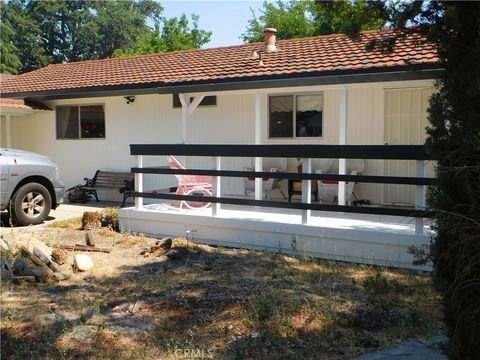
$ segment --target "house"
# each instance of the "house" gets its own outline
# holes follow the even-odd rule
[[[2,138],[9,138],[9,146],[47,154],[60,164],[64,181],[68,187],[80,183],[84,177],[93,175],[96,169],[113,170],[127,170],[136,165],[135,158],[130,155],[129,144],[392,144],[423,144],[427,122],[427,104],[440,70],[435,49],[412,35],[399,41],[394,51],[388,55],[364,49],[370,41],[394,35],[392,30],[364,31],[356,41],[343,34],[275,41],[275,29],[265,29],[265,42],[234,46],[51,65],[1,82],[2,97],[34,102],[52,110],[26,113],[8,120],[8,128]],[[365,184],[357,184],[356,194],[361,198],[376,204],[415,204],[415,191],[405,185]],[[393,160],[367,160],[362,174],[415,176],[415,165]],[[144,175],[144,187],[149,189],[164,188],[175,184],[174,177]],[[244,183],[240,178],[222,178],[222,194],[242,196]],[[222,169],[241,169],[252,165],[251,158],[224,158]],[[187,167],[211,167],[211,158],[184,158]],[[166,158],[146,157],[143,165],[166,165]],[[295,172],[296,159],[288,159],[288,170]],[[114,200],[119,194],[112,193],[104,195]],[[5,122],[2,104],[2,131]]]

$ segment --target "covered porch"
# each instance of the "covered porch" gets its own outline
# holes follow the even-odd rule
[[[137,157],[137,167],[131,169],[136,175],[135,206],[118,211],[122,229],[157,236],[183,236],[197,242],[226,246],[263,250],[336,260],[429,271],[430,266],[414,266],[408,250],[411,246],[423,247],[430,243],[429,221],[423,220],[431,215],[424,206],[425,186],[432,180],[425,177],[425,161],[427,157],[421,146],[391,146],[375,145],[365,146],[343,145],[131,145],[131,154]],[[333,158],[342,163],[349,159],[392,159],[417,162],[417,177],[406,177],[350,175],[340,169],[338,174],[311,173],[312,159]],[[416,208],[346,205],[345,186],[347,182],[381,183],[410,185],[415,188]],[[205,175],[214,177],[212,196],[176,194],[143,188],[143,178],[144,174],[157,175]],[[257,163],[269,157],[303,158],[303,173],[222,170],[222,160],[231,157],[254,157]],[[301,202],[270,199],[262,200],[262,179],[269,176],[281,179],[292,179],[302,181]],[[173,169],[161,166],[143,167],[143,157],[168,155],[212,157],[213,167],[200,169]],[[252,177],[256,179],[255,199],[221,196],[222,179],[230,177]],[[338,204],[312,201],[312,183],[321,180],[338,180]],[[210,202],[211,206],[198,209],[180,208],[171,204],[176,201]],[[144,204],[144,199],[153,199],[153,204]]]

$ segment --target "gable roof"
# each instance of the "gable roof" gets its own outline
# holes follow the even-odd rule
[[[419,41],[419,36],[410,36],[406,39],[398,41],[393,53],[385,54],[365,50],[365,46],[372,40],[392,35],[392,29],[361,32],[359,40],[355,41],[343,34],[330,35],[277,41],[277,52],[263,54],[263,66],[258,66],[258,59],[251,59],[252,50],[262,50],[265,43],[254,43],[235,46],[192,50],[118,58],[85,61],[51,65],[1,82],[0,89],[3,95],[16,97],[49,94],[76,94],[95,90],[157,88],[196,84],[213,84],[264,79],[274,80],[283,78],[321,76],[346,73],[357,73],[377,71],[391,72],[407,68],[407,62],[429,68],[437,67],[438,60],[435,50],[431,45]]]

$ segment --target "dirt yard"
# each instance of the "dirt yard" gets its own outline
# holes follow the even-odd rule
[[[237,249],[230,249],[200,245],[181,239],[174,239],[173,248],[186,247],[188,251],[171,257],[164,255],[145,257],[139,252],[156,241],[140,235],[118,233],[106,228],[92,230],[97,247],[112,248],[111,253],[88,253],[95,265],[90,271],[73,274],[71,279],[56,283],[2,284],[1,305],[1,359],[209,359],[347,359],[374,349],[408,339],[444,334],[439,296],[433,289],[429,276],[380,268],[298,258],[284,255]],[[5,233],[3,239],[23,242],[34,236],[51,246],[85,244],[85,231],[80,230],[80,220],[74,219],[31,234]]]

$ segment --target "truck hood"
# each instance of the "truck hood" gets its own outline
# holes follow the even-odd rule
[[[4,149],[4,152],[5,151],[12,156],[17,157],[19,157],[23,159],[40,160],[46,161],[55,164],[53,160],[50,157],[36,153],[22,150],[14,149]]]

